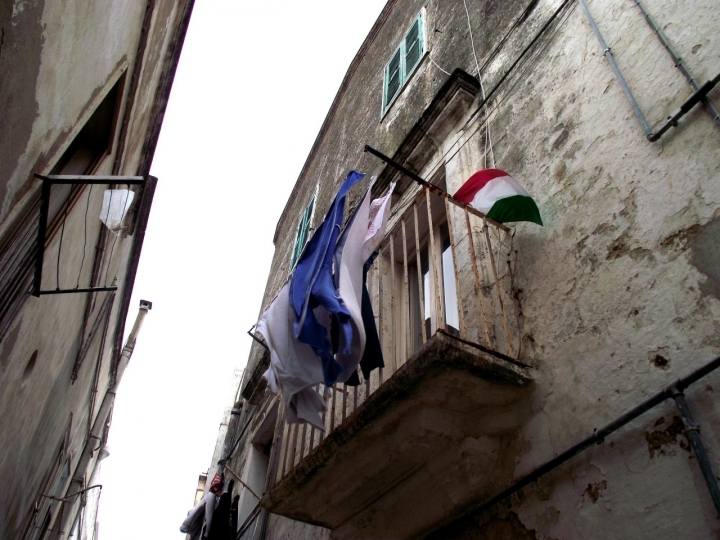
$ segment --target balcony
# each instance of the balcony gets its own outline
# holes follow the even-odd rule
[[[261,504],[273,513],[333,529],[333,538],[412,538],[447,519],[461,506],[480,497],[491,495],[513,475],[517,432],[530,411],[529,400],[532,382],[529,368],[517,361],[519,335],[512,294],[513,255],[509,233],[424,188],[407,189],[397,202],[377,258],[367,278],[386,365],[357,387],[318,388],[328,401],[324,433],[307,425],[283,425],[276,432],[267,490]]]

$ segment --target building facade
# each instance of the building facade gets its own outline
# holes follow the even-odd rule
[[[683,380],[720,353],[719,225],[720,209],[720,119],[712,100],[719,101],[720,45],[714,39],[720,18],[712,2],[700,0],[680,5],[666,0],[586,2],[575,0],[535,0],[526,2],[390,0],[352,62],[278,223],[274,240],[276,249],[260,314],[266,309],[288,278],[307,238],[320,223],[341,182],[352,168],[378,177],[372,195],[379,196],[397,180],[387,232],[367,278],[386,366],[358,386],[317,387],[328,403],[323,432],[306,424],[288,424],[278,397],[268,393],[262,376],[270,357],[260,342],[254,341],[242,384],[237,423],[228,427],[221,464],[235,478],[240,501],[239,539],[569,538],[714,538],[720,529],[709,487],[720,468],[720,412],[714,394],[720,376],[711,370]],[[485,167],[505,170],[526,188],[540,207],[544,224],[493,222],[415,182],[414,175],[452,194],[475,172]],[[348,207],[354,208],[368,183],[352,190]],[[700,425],[705,454],[698,447],[693,421]],[[714,472],[705,477],[699,464],[704,458]],[[687,402],[694,420],[675,406]]]
[[[3,2],[0,11],[0,132],[4,135],[0,144],[0,418],[0,538],[29,540],[96,537],[95,517],[102,487],[98,484],[99,462],[107,453],[106,442],[114,395],[131,354],[139,324],[152,305],[143,302],[132,337],[124,345],[125,321],[137,309],[129,304],[157,179],[148,175],[193,4],[191,0],[141,0],[93,3],[36,0]],[[104,201],[107,205],[106,220],[123,197],[113,231],[101,221]]]

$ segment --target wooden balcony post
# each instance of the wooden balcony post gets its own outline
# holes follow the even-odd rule
[[[444,200],[446,211],[446,215],[451,252],[453,263],[453,270],[456,287],[456,292],[460,330],[461,336],[463,339],[467,339],[467,331],[464,318],[464,306],[462,298],[461,287],[459,273],[458,263],[454,238],[453,224],[452,222],[450,210],[450,203],[446,197]]]
[[[476,292],[478,296],[486,344],[486,346],[492,348],[492,345],[490,340],[486,315],[485,310],[481,285],[477,261],[477,257],[472,234],[472,230],[468,210],[464,209],[465,220],[467,229],[471,259],[475,282]]]
[[[437,319],[437,328],[445,328],[444,320],[443,305],[440,293],[439,282],[439,275],[437,269],[437,263],[435,259],[436,254],[435,247],[434,229],[433,225],[431,203],[430,190],[425,187],[426,200],[428,219],[430,247],[428,257],[432,273],[435,304],[435,308]]]
[[[492,245],[490,240],[487,221],[483,219],[483,230],[488,250],[491,268],[495,283],[500,308],[509,352],[509,356],[513,357],[515,356],[514,349],[511,342],[508,324],[501,293],[499,281],[496,268]]]
[[[416,262],[418,278],[419,305],[422,337],[423,344],[426,343],[427,339],[425,324],[425,315],[424,311],[425,307],[423,290],[424,286],[422,276],[422,266],[420,246],[419,231],[418,218],[417,201],[413,201],[415,241],[416,255]]]

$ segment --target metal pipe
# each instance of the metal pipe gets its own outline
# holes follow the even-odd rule
[[[107,390],[89,433],[72,477],[73,479],[66,490],[66,494],[72,490],[77,491],[82,489],[82,481],[94,454],[94,444],[93,439],[101,439],[116,395],[117,388],[134,348],[138,334],[145,316],[152,307],[152,303],[141,299],[139,311],[134,325],[123,350],[114,385]],[[63,513],[62,529],[67,531],[75,517],[73,512]]]
[[[247,334],[258,343],[267,350],[269,351],[269,349],[268,345],[258,338],[252,333],[256,325],[254,325],[248,330]]]
[[[112,291],[117,291],[118,287],[116,286],[110,286],[108,287],[95,287],[85,288],[65,289],[45,290],[37,292],[36,296],[47,295],[59,294],[74,293],[99,292]]]
[[[674,388],[672,396],[679,410],[685,429],[685,434],[692,446],[714,504],[720,516],[720,488],[711,464],[703,445],[700,434],[700,427],[694,423],[689,407],[681,390]]]
[[[147,182],[143,176],[107,176],[85,175],[45,175],[35,174],[34,176],[52,185],[106,185],[113,184],[136,185],[143,185]]]
[[[436,194],[446,198],[458,207],[466,209],[471,213],[481,218],[485,219],[490,223],[506,232],[510,230],[507,226],[488,217],[484,214],[473,207],[465,204],[455,198],[447,192],[430,183],[374,148],[368,145],[365,145],[364,151],[372,154],[411,179],[422,186],[427,188]]]
[[[152,302],[141,300],[139,311],[132,329],[128,337],[125,345],[122,351],[120,359],[118,363],[113,389],[116,390],[133,353],[137,338],[145,317],[152,308]]]
[[[588,21],[603,49],[603,53],[615,74],[633,109],[644,131],[649,139],[652,135],[652,131],[646,120],[644,115],[633,95],[616,63],[610,48],[607,45],[599,29],[584,0],[578,0],[580,5],[584,12]]]
[[[720,73],[716,77],[708,81],[684,103],[681,106],[678,112],[668,119],[668,120],[656,133],[648,135],[648,141],[653,142],[659,140],[662,135],[672,127],[676,127],[678,120],[688,113],[695,105],[703,100],[707,95],[720,81]]]
[[[594,430],[593,434],[560,454],[531,472],[500,493],[485,502],[467,509],[462,515],[484,511],[517,492],[567,461],[589,447],[595,444],[601,444],[607,436],[616,431],[639,416],[671,397],[677,392],[683,390],[693,383],[720,367],[720,355],[704,366],[664,389],[602,428]]]
[[[693,90],[697,92],[700,88],[696,80],[683,63],[681,57],[679,57],[670,44],[662,31],[640,1],[638,0],[632,0],[643,15],[650,27],[656,35],[660,42],[674,61],[675,65],[682,73],[685,76]],[[711,101],[706,97],[701,100],[709,113],[715,122],[720,126],[720,113]]]

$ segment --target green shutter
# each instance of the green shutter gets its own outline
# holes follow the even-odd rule
[[[385,72],[385,86],[384,109],[388,107],[388,106],[397,95],[402,83],[401,62],[401,50],[399,47],[386,67]]]
[[[315,199],[315,195],[313,194],[312,198],[302,214],[296,231],[296,235],[291,257],[290,271],[294,268],[302,253],[309,236],[309,234]]]
[[[422,14],[415,21],[406,35],[404,40],[405,58],[405,63],[404,78],[406,79],[418,65],[423,53]]]
[[[423,12],[421,12],[415,20],[384,70],[383,103],[383,115],[397,96],[403,86],[420,62],[425,52],[423,21]]]

